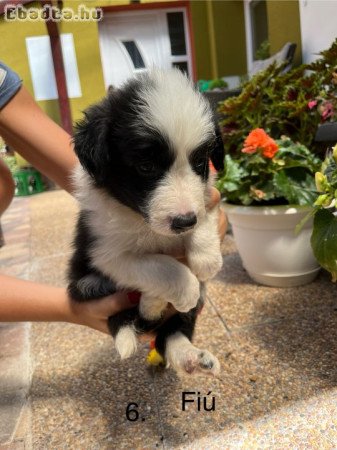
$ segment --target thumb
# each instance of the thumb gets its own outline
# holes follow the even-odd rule
[[[98,315],[106,318],[119,312],[125,309],[130,308],[135,306],[135,304],[131,302],[126,291],[120,291],[106,297],[99,299],[95,301],[95,308]]]

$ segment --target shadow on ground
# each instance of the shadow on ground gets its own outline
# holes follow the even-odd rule
[[[88,448],[132,448],[177,447],[186,445],[205,437],[238,427],[243,429],[247,421],[255,420],[284,406],[291,406],[295,401],[304,400],[335,387],[337,380],[336,364],[337,356],[337,302],[334,288],[326,274],[322,274],[314,284],[294,289],[283,289],[272,294],[268,290],[268,306],[265,310],[263,302],[256,307],[260,323],[236,328],[227,335],[224,330],[209,329],[209,323],[213,321],[212,308],[201,321],[197,340],[207,340],[206,332],[212,333],[211,341],[215,340],[215,352],[220,358],[223,371],[218,380],[179,378],[171,371],[151,371],[144,365],[145,351],[128,361],[120,362],[115,353],[109,340],[98,346],[92,341],[93,350],[84,354],[80,364],[74,363],[73,355],[67,354],[60,374],[56,368],[49,367],[49,373],[42,376],[37,369],[33,384],[32,396],[40,411],[39,421],[43,421],[43,410],[48,415],[53,413],[48,406],[44,409],[40,403],[61,405],[66,415],[68,406],[72,415],[64,425],[63,434],[58,423],[58,437],[66,434],[79,445],[82,437]],[[196,405],[192,403],[186,412],[182,411],[182,391],[200,392],[202,396],[211,390],[216,400],[216,410],[212,412],[197,411]],[[126,418],[126,407],[131,402],[137,403],[140,416],[136,422],[129,422]],[[47,442],[58,443],[53,441],[55,434],[43,431],[39,449]],[[56,330],[49,327],[50,339]],[[70,330],[63,330],[67,336]]]

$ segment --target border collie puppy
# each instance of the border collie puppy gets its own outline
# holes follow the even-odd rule
[[[81,164],[75,169],[74,180],[81,209],[74,243],[75,251],[70,262],[68,291],[74,300],[87,301],[110,294],[122,289],[141,292],[140,305],[109,318],[109,328],[114,339],[116,348],[122,358],[130,357],[137,350],[137,334],[151,330],[157,334],[155,345],[167,364],[179,372],[191,373],[204,372],[215,375],[219,370],[219,361],[210,352],[196,348],[191,342],[197,314],[203,304],[204,291],[202,283],[211,278],[221,269],[222,261],[218,231],[218,208],[208,212],[206,208],[212,182],[209,172],[209,160],[217,142],[210,106],[179,70],[162,71],[154,69],[150,72],[127,82],[119,89],[111,91],[100,103],[89,108],[85,113],[85,117],[78,125],[74,140],[76,152]],[[178,311],[165,322],[161,319],[169,301]],[[168,255],[178,253],[186,254],[187,266]]]

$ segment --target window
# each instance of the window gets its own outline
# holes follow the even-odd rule
[[[254,0],[250,2],[251,28],[252,32],[252,49],[253,59],[257,59],[256,53],[261,47],[261,45],[268,41],[268,28],[267,9],[266,0]]]
[[[145,64],[140,52],[135,42],[136,41],[122,41],[122,43],[127,51],[131,59],[135,69],[145,69]]]
[[[169,36],[171,52],[171,66],[179,69],[183,72],[189,75],[189,61],[187,45],[186,38],[186,26],[185,20],[186,20],[184,11],[173,11],[166,13],[166,17]]]
[[[186,55],[185,30],[184,29],[184,18],[182,12],[174,12],[170,13],[167,13],[167,18],[169,34],[171,47],[171,55],[173,56]]]
[[[51,50],[50,39],[48,35],[41,36],[27,37],[26,44],[28,59],[34,91],[35,100],[44,100],[57,99],[58,96]],[[73,38],[71,33],[60,35],[68,95],[71,98],[81,97],[82,95]]]
[[[183,72],[187,74],[188,74],[188,66],[187,62],[174,62],[172,63],[173,67],[175,67],[179,69]]]

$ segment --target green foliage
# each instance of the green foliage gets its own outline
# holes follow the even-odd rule
[[[264,40],[260,45],[258,49],[256,50],[255,55],[255,60],[264,60],[270,57],[270,44],[269,40]]]
[[[6,164],[10,170],[12,174],[15,174],[19,169],[15,156],[12,156],[7,155],[3,156],[3,159]]]
[[[331,211],[336,204],[337,200],[337,144],[327,155],[325,160],[322,165],[320,172],[316,172],[315,177],[316,185],[319,195],[314,203],[315,207],[314,226],[311,240],[311,244],[316,258],[322,267],[323,267],[331,273],[333,281],[337,281],[337,219]]]
[[[299,142],[314,150],[317,146],[314,140],[318,124],[325,120],[334,120],[334,114],[337,110],[337,38],[330,49],[322,52],[319,60],[309,65],[301,65],[284,74],[282,72],[285,65],[278,66],[274,64],[257,74],[243,86],[240,96],[230,98],[219,105],[220,123],[224,142],[225,152],[232,155],[237,155],[241,150],[244,139],[253,128],[262,128],[275,139],[279,139],[283,135],[287,135],[295,142]],[[317,105],[309,107],[309,103],[317,101]]]
[[[312,205],[317,195],[314,179],[314,174],[320,166],[321,161],[308,150],[304,145],[294,142],[286,137],[276,141],[279,149],[273,158],[264,157],[262,153],[258,151],[250,154],[240,152],[240,156],[225,155],[225,169],[217,183],[218,188],[228,202],[236,204],[251,205],[266,205],[285,204]]]
[[[311,243],[314,254],[320,265],[331,273],[332,277],[332,281],[337,281],[337,217],[334,216],[332,212],[325,209],[321,209],[316,212],[314,219],[314,229],[311,238]]]
[[[200,92],[211,91],[209,90],[220,89],[224,89],[228,88],[228,83],[224,80],[221,78],[216,78],[218,79],[208,80],[199,80],[198,83],[198,88]]]
[[[224,80],[221,78],[216,78],[218,79],[211,80],[209,86],[209,90],[220,89],[224,89],[228,88],[228,83]]]
[[[315,206],[320,207],[327,207],[334,206],[337,200],[337,145],[333,148],[333,152],[329,152],[326,157],[321,167],[321,171],[315,174],[315,178],[317,190],[320,193],[315,202]]]

